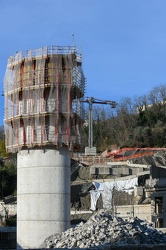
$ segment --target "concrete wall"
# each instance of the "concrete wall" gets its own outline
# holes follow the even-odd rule
[[[137,217],[140,219],[144,220],[151,221],[151,204],[148,204],[144,205],[131,205],[119,206],[115,206],[114,209],[114,213],[117,215],[115,216],[121,217],[123,218],[132,216]]]
[[[141,172],[143,172],[143,167],[137,167],[118,165],[114,166],[105,164],[95,164],[91,166],[90,167],[90,175],[96,175],[96,173],[97,171],[99,175],[106,175],[121,176],[135,175]]]

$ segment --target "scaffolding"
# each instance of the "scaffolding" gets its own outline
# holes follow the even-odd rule
[[[69,147],[80,143],[80,128],[82,124],[84,114],[82,105],[78,100],[84,96],[85,84],[85,79],[82,68],[82,58],[75,46],[63,47],[49,46],[38,49],[28,50],[24,55],[23,52],[17,52],[14,56],[9,57],[4,80],[4,95],[5,99],[4,116],[4,120],[6,147],[8,152],[16,152],[20,150],[24,147],[31,148],[36,146],[55,145],[59,147],[63,144]]]

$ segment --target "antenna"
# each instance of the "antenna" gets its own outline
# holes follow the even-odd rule
[[[71,34],[72,38],[72,46],[74,47],[75,46],[75,42],[74,33]]]

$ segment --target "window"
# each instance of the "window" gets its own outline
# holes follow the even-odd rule
[[[158,218],[156,222],[156,223],[155,227],[158,228],[163,228],[163,218]]]
[[[163,211],[163,197],[155,197],[155,213],[162,213]]]
[[[109,175],[112,175],[112,171],[113,172],[111,167],[110,169],[109,167]]]
[[[99,168],[95,168],[95,175],[99,175]]]

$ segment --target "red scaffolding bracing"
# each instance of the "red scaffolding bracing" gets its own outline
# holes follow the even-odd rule
[[[80,143],[80,137],[78,129],[82,123],[82,107],[78,106],[80,103],[74,101],[83,98],[85,86],[85,80],[82,68],[81,54],[78,53],[75,47],[62,47],[50,46],[38,49],[28,50],[24,56],[22,52],[17,53],[12,57],[9,58],[4,79],[4,87],[5,105],[4,116],[6,147],[9,152],[14,152],[20,150],[23,146],[28,148],[36,146],[53,145],[58,146],[64,144],[68,146],[74,145]],[[75,109],[73,112],[73,102]]]

